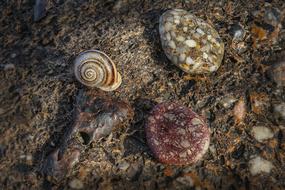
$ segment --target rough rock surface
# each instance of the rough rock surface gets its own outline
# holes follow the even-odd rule
[[[160,162],[168,164],[181,165],[193,164],[194,163],[201,159],[208,149],[210,141],[210,133],[208,127],[201,117],[199,116],[189,108],[175,103],[161,103],[154,107],[148,119],[146,126],[146,135],[147,141],[154,155]]]

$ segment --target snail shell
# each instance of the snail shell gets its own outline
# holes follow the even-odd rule
[[[112,91],[118,88],[120,85],[122,81],[121,76],[117,71],[116,67],[112,60],[104,53],[100,51],[96,50],[89,50],[81,53],[77,56],[74,62],[74,70],[75,76],[79,82],[89,87],[96,87],[102,90],[107,91]]]

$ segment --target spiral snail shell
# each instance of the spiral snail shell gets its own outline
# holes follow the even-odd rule
[[[77,56],[74,62],[74,70],[75,76],[79,82],[89,87],[96,87],[102,90],[107,91],[112,91],[118,88],[120,85],[122,81],[121,76],[117,71],[116,67],[112,60],[104,53],[100,51],[96,50],[89,50],[81,53]]]

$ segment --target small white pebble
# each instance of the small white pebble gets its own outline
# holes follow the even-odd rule
[[[217,70],[217,66],[216,65],[212,65],[211,67],[210,65],[209,71],[213,72]]]
[[[183,47],[177,47],[177,49],[176,49],[179,54],[181,54],[185,53],[185,48]]]
[[[171,40],[168,45],[170,48],[175,49],[176,47],[176,45],[174,41],[172,40]]]
[[[187,27],[183,27],[183,31],[186,32],[187,32],[188,28]]]
[[[27,161],[31,161],[32,159],[32,155],[28,154],[27,156],[26,154],[26,159]]]
[[[181,42],[185,40],[186,39],[182,36],[179,36],[175,39],[180,42]]]
[[[172,24],[168,22],[166,22],[164,26],[164,30],[167,32],[172,29]]]
[[[261,142],[268,139],[272,138],[274,135],[271,129],[268,128],[263,126],[255,126],[257,127],[253,127],[252,131],[251,131],[254,137],[257,141]]]
[[[74,189],[82,189],[83,187],[83,183],[78,179],[73,179],[73,180],[69,182],[69,186]]]
[[[174,22],[175,24],[179,24],[180,22],[180,20],[176,18],[175,18]]]
[[[185,43],[187,46],[192,47],[196,47],[197,44],[196,41],[189,39],[191,40],[186,40]]]
[[[22,159],[26,158],[26,155],[20,155],[20,159]]]
[[[180,62],[183,62],[185,60],[186,56],[185,54],[180,54],[179,59]]]
[[[212,36],[211,35],[207,35],[207,39],[210,40],[212,39]]]
[[[273,168],[274,167],[272,163],[267,160],[264,159],[258,156],[249,161],[250,168],[249,168],[252,175],[256,175],[262,173],[270,173]]]
[[[208,54],[204,52],[203,53],[203,58],[206,59],[208,58]]]
[[[193,59],[191,57],[187,57],[186,60],[186,64],[190,65],[194,63]]]
[[[205,33],[202,29],[198,28],[196,30],[199,34],[204,35]]]
[[[170,41],[171,39],[171,35],[168,33],[166,33],[166,37],[167,41]]]
[[[172,31],[170,32],[172,37],[175,38],[176,38],[176,35],[174,31]]]

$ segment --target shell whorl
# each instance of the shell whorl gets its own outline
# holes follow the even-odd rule
[[[89,87],[96,87],[101,89],[105,91],[112,91],[118,88],[120,85],[122,81],[121,76],[118,72],[115,65],[111,59],[104,53],[97,50],[89,50],[81,53],[77,56],[74,62],[74,72],[76,77],[78,81],[85,85]]]

